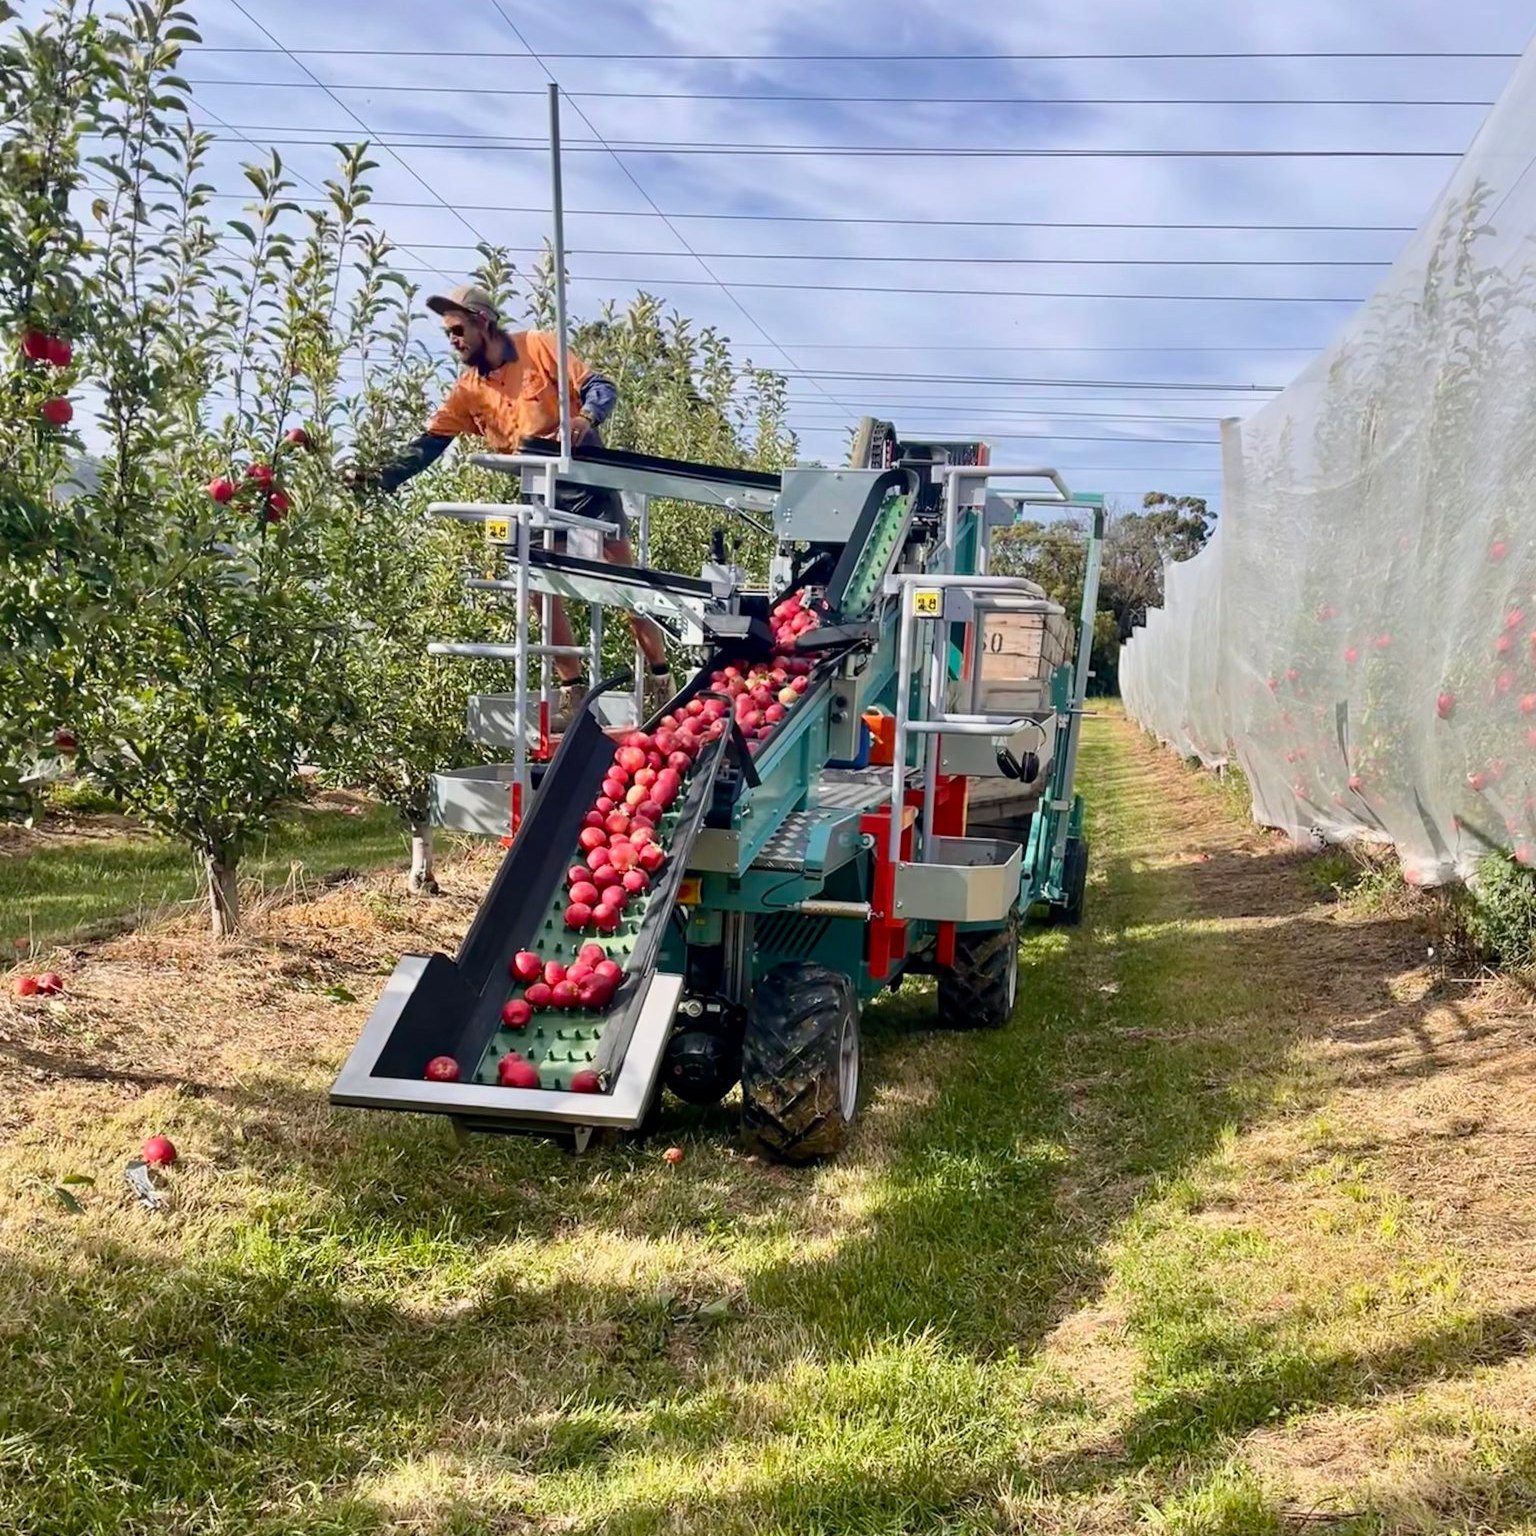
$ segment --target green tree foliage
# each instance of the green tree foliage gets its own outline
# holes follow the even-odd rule
[[[1119,650],[1150,609],[1162,603],[1165,565],[1193,557],[1209,538],[1213,520],[1204,499],[1153,492],[1145,495],[1140,512],[1110,512],[1107,523],[1093,640],[1093,692],[1113,693],[1117,687]],[[1088,524],[1078,517],[1051,522],[1025,521],[994,535],[994,569],[1000,574],[1019,574],[1035,580],[1076,619],[1080,611]]]
[[[427,513],[431,499],[506,499],[517,488],[455,455],[394,498],[356,499],[340,484],[337,453],[377,460],[413,437],[447,383],[446,360],[417,341],[418,299],[371,220],[368,147],[343,145],[322,205],[301,208],[279,156],[244,168],[251,201],[228,225],[214,224],[203,166],[209,139],[191,125],[189,85],[176,71],[197,30],[176,0],[141,0],[111,15],[79,0],[57,0],[33,30],[0,0],[0,520],[0,791],[42,757],[74,749],[119,802],[195,851],[206,871],[213,931],[238,925],[238,862],[294,791],[305,760],[383,797],[417,836],[417,883],[431,888],[427,816],[430,773],[484,757],[463,733],[468,693],[505,690],[505,668],[427,658],[432,638],[508,639],[511,616],[497,598],[466,602],[463,576],[490,569],[486,546]],[[733,364],[727,340],[642,296],[572,329],[575,347],[621,386],[609,443],[689,458],[775,468],[793,458],[782,378]],[[707,555],[713,516],[662,504],[653,508],[651,562],[691,570]],[[514,313],[547,320],[552,303],[549,262],[520,290],[506,252],[483,248],[480,275]],[[85,430],[63,418],[62,403],[74,388]]]

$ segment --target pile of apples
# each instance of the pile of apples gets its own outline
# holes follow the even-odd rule
[[[732,717],[753,751],[786,717],[808,688],[814,661],[789,655],[799,635],[820,626],[822,616],[797,593],[780,601],[771,612],[776,657],[768,663],[737,662],[714,670],[707,687],[716,697],[695,697],[660,719],[652,733],[635,731],[622,738],[605,773],[598,795],[584,815],[575,863],[567,871],[563,925],[570,933],[616,933],[631,902],[644,900],[669,858],[659,838],[663,819],[680,795],[701,751],[724,734]],[[522,1030],[542,1011],[605,1011],[612,1005],[625,970],[596,942],[587,942],[569,965],[526,950],[510,961],[510,976],[523,990],[504,1004],[500,1021],[509,1030]],[[514,1050],[498,1060],[497,1079],[505,1087],[540,1088],[539,1069]],[[441,1056],[429,1062],[424,1076],[436,1081],[458,1082],[461,1068],[453,1057]],[[575,1092],[601,1091],[596,1072],[575,1072],[568,1086]]]

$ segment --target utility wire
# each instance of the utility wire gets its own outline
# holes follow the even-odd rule
[[[1492,108],[1494,99],[1345,97],[1161,97],[939,96],[724,92],[582,90],[562,92],[568,97],[586,100],[646,100],[797,104],[879,104],[883,105],[1044,106],[1288,106],[1443,108]],[[531,88],[495,88],[478,85],[409,85],[379,82],[330,82],[330,89],[350,92],[539,98],[545,93]],[[309,82],[199,77],[189,79],[188,84],[243,89],[311,89]]]
[[[481,242],[486,238],[462,213],[447,202],[436,189],[409,165],[391,145],[384,143],[369,125],[306,66],[294,51],[281,44],[269,29],[255,18],[240,0],[229,0],[234,7],[273,44],[276,49],[284,54],[339,106],[368,137],[371,145],[382,149],[433,197],[435,204],[453,216]],[[303,143],[295,140],[272,140],[279,144]],[[446,276],[434,268],[434,275]]]
[[[1060,221],[862,216],[675,211],[612,209],[566,209],[567,217],[660,218],[664,220],[791,223],[867,226],[1022,229],[1197,231],[1201,232],[1342,233],[1414,233],[1416,225],[1201,223],[1130,222],[1122,221]],[[467,211],[547,215],[547,208],[503,204],[463,204],[458,205]],[[373,199],[369,206],[377,208],[419,209],[436,208],[438,203]],[[239,199],[242,194],[214,193],[215,199]]]
[[[708,276],[710,283],[719,290],[777,353],[793,366],[795,361],[710,266],[707,260],[696,253],[686,238],[650,195],[618,153],[608,145],[586,114],[573,101],[572,108],[630,183],[671,232],[678,242]],[[551,83],[559,83],[541,56],[536,53],[499,0],[489,1],[524,49],[527,56],[535,61]],[[851,420],[857,418],[854,408],[836,399],[818,384],[816,388],[829,402],[849,412]]]
[[[996,62],[1046,63],[1059,61],[1260,60],[1328,59],[1343,60],[1518,60],[1520,53],[1488,51],[1328,51],[1306,50],[1264,51],[1153,51],[1081,53],[942,53],[931,52],[810,54],[546,51],[537,55],[525,45],[526,52],[490,49],[456,50],[431,49],[432,58],[499,58],[533,60],[543,67],[546,59],[675,62],[876,62],[918,64],[941,62],[987,63]],[[401,49],[368,48],[304,48],[292,51],[307,57],[404,57],[420,59],[422,48]],[[202,54],[263,54],[274,50],[253,46],[200,47]]]

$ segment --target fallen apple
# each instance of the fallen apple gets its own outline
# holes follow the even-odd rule
[[[39,991],[38,978],[32,975],[25,975],[17,977],[14,988],[17,997],[28,997],[37,995]]]
[[[65,988],[64,978],[58,973],[50,971],[42,974],[37,979],[38,993],[47,996],[56,995],[63,992]]]
[[[171,1141],[164,1136],[156,1135],[146,1139],[142,1145],[140,1154],[143,1162],[149,1166],[158,1168],[168,1166],[177,1161],[178,1155],[177,1150]]]
[[[663,1155],[664,1161],[674,1167],[680,1165],[684,1160],[685,1155],[683,1149],[675,1145],[666,1149]]]
[[[1448,720],[1453,715],[1456,705],[1456,699],[1454,694],[1447,691],[1439,694],[1436,705],[1437,714],[1441,720]]]
[[[428,1061],[423,1077],[428,1081],[449,1082],[456,1082],[460,1080],[461,1070],[458,1062],[453,1056],[440,1055]]]

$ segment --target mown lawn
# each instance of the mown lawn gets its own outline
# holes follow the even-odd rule
[[[1029,935],[1017,1019],[995,1036],[929,1033],[929,999],[908,989],[867,1016],[869,1103],[856,1141],[834,1165],[792,1172],[743,1158],[727,1112],[671,1109],[661,1137],[573,1158],[535,1141],[480,1139],[461,1150],[439,1123],[329,1110],[322,1093],[348,1038],[317,1042],[315,1069],[246,1078],[224,1095],[147,1094],[77,1133],[45,1117],[0,1160],[0,1187],[10,1191],[0,1312],[0,1532],[313,1536],[369,1532],[884,1536],[1142,1531],[1241,1536],[1295,1529],[1341,1532],[1521,1530],[1536,1516],[1536,1433],[1498,1394],[1441,1404],[1433,1389],[1515,1363],[1530,1339],[1516,1301],[1481,1294],[1470,1268],[1328,1110],[1336,1079],[1310,1041],[1402,966],[1400,934],[1384,920],[1341,929],[1294,860],[1266,855],[1215,789],[1158,760],[1114,718],[1090,727],[1081,770],[1093,802],[1094,871],[1086,926]],[[172,1177],[177,1209],[153,1218],[117,1198],[110,1149],[151,1123],[171,1130],[187,1155]],[[67,1169],[87,1169],[80,1217],[48,1196]],[[1337,1489],[1297,1481],[1301,1447],[1339,1470]],[[1428,1443],[1457,1448],[1426,1483]],[[670,1140],[687,1153],[675,1170],[659,1156]]]
[[[66,833],[43,836],[15,851],[0,843],[0,944],[10,945],[6,960],[101,925],[136,922],[200,895],[199,871],[191,853],[173,842],[140,834],[70,835]],[[287,885],[291,878],[323,879],[345,869],[363,870],[408,860],[408,840],[395,813],[376,805],[361,806],[356,814],[328,805],[298,808],[285,815],[276,831],[241,865],[242,884],[253,894]]]

